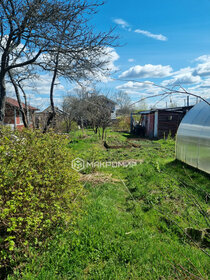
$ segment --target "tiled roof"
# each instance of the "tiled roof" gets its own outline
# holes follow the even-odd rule
[[[6,104],[8,104],[14,107],[19,108],[19,106],[18,101],[12,98],[8,97],[6,97]],[[33,110],[34,111],[39,110],[36,108],[31,106],[27,106],[29,107],[29,110]],[[25,104],[23,103],[21,103],[23,108],[25,109]]]

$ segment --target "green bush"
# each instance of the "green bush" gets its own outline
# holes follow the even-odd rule
[[[0,274],[5,272],[9,267],[16,265],[14,256],[18,252],[25,253],[29,244],[39,244],[41,240],[49,236],[54,226],[59,225],[71,219],[70,213],[76,205],[75,198],[81,187],[78,178],[78,174],[71,169],[71,162],[72,158],[70,150],[67,146],[68,139],[62,136],[51,133],[47,134],[43,134],[38,131],[34,132],[27,130],[20,132],[11,132],[11,130],[4,128],[0,130],[0,262]]]
[[[128,131],[129,133],[130,129],[130,116],[123,116],[119,118],[119,123],[118,127],[119,131]]]
[[[126,132],[124,131],[129,132],[130,130],[130,116],[122,115],[124,116],[119,116],[112,125],[112,130],[116,132]]]

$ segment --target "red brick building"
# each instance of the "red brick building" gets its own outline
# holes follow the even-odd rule
[[[4,125],[10,126],[13,129],[22,129],[24,126],[22,118],[22,114],[21,114],[19,105],[17,101],[18,100],[12,99],[14,98],[7,97],[6,100],[5,110],[5,114]],[[34,107],[30,106],[28,106],[29,111],[29,115],[30,127],[33,127],[35,122],[35,114],[34,114],[38,109]],[[26,107],[24,103],[22,103],[23,110],[24,109],[26,109]]]

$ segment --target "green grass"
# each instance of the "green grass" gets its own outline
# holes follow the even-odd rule
[[[46,243],[45,248],[31,251],[31,257],[22,273],[17,269],[16,274],[8,279],[57,279],[152,279],[208,279],[209,271],[209,258],[203,251],[210,253],[208,248],[202,244],[189,239],[184,232],[184,228],[191,227],[197,229],[203,229],[209,227],[204,216],[209,206],[207,194],[210,186],[209,176],[199,171],[189,167],[179,162],[175,161],[173,140],[152,142],[146,141],[140,141],[142,148],[111,150],[105,150],[101,141],[90,131],[86,131],[86,137],[82,136],[81,132],[72,135],[72,140],[69,146],[78,157],[88,160],[113,160],[118,161],[128,159],[144,159],[143,163],[131,168],[97,168],[85,170],[84,173],[90,173],[99,172],[109,174],[120,181],[116,183],[85,184],[84,189],[86,200],[83,204],[83,215],[78,217],[76,224],[70,225],[65,229],[56,229],[54,238]],[[126,143],[128,135],[109,132],[108,134],[110,143]]]

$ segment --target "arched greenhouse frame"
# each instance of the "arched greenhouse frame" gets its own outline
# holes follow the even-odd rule
[[[210,105],[203,101],[194,106],[185,116],[182,121],[180,125],[177,133],[176,148],[176,156],[178,160],[185,162],[185,163],[201,170],[210,174]],[[210,99],[206,101],[210,102]]]

